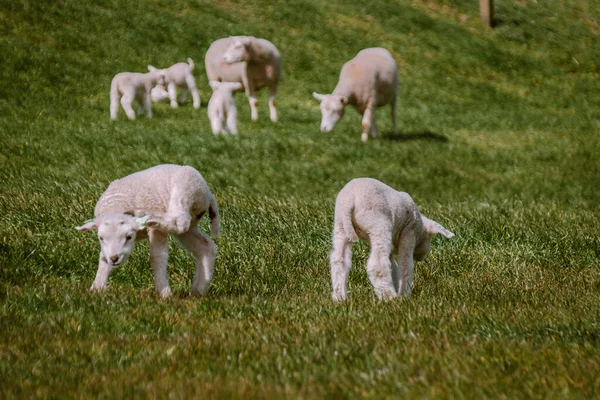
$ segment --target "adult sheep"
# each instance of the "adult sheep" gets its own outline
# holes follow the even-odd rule
[[[112,182],[95,205],[95,219],[86,222],[81,226],[77,227],[78,231],[97,230],[101,248],[99,259],[99,266],[91,290],[102,290],[106,288],[108,278],[112,269],[124,263],[133,251],[135,241],[148,238],[150,242],[150,260],[154,273],[156,289],[160,296],[164,298],[171,296],[172,292],[168,282],[167,267],[169,245],[168,234],[175,235],[184,248],[193,254],[196,261],[196,272],[191,291],[193,295],[204,295],[210,286],[217,250],[213,241],[198,230],[198,222],[207,211],[211,220],[211,234],[216,237],[219,233],[219,220],[218,205],[208,186],[200,173],[190,166],[163,164],[127,176]]]
[[[362,116],[362,141],[367,141],[370,132],[372,137],[377,137],[377,131],[375,119],[375,108],[390,104],[391,108],[391,114],[393,125],[393,132],[397,133],[396,120],[396,103],[399,79],[397,65],[389,51],[383,48],[368,48],[361,51],[352,59],[343,65],[338,82],[332,94],[326,95],[313,92],[313,97],[320,101],[320,108],[322,113],[321,132],[330,132],[343,116],[345,106],[352,105]]]
[[[269,87],[270,91],[269,103],[270,113],[270,118],[273,122],[277,121],[277,113],[275,105],[275,99],[282,69],[281,57],[277,48],[267,40],[250,36],[235,36],[219,39],[212,43],[205,56],[205,64],[208,81],[235,82],[242,83],[251,108],[251,120],[258,120],[257,102],[255,92],[265,87]]]

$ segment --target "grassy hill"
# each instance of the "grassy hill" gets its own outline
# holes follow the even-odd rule
[[[599,395],[600,225],[600,3],[593,1],[497,1],[495,30],[481,28],[476,2],[462,0],[284,1],[45,1],[0,2],[0,396],[4,398],[61,397],[390,398],[399,396],[462,398],[591,398]],[[112,273],[107,293],[88,294],[97,266],[98,243],[93,235],[76,232],[74,227],[92,216],[95,202],[111,180],[160,163],[190,164],[203,174],[220,203],[223,233],[216,241],[219,251],[211,293],[202,300],[188,297],[194,262],[173,242],[168,269],[176,298],[164,302],[155,297],[147,244],[141,243],[126,265]],[[452,240],[435,239],[428,260],[417,264],[413,297],[384,303],[376,301],[364,269],[369,249],[364,242],[355,247],[347,304],[331,303],[328,257],[335,196],[349,179],[367,175],[411,194],[423,213],[457,233]],[[267,93],[259,93],[259,120],[253,123],[245,96],[237,95],[239,137],[212,136],[205,111],[210,92],[203,65],[204,54],[213,40],[238,33],[270,39],[282,53],[284,72],[277,100],[280,121],[275,125],[268,120]],[[332,91],[343,63],[365,47],[387,47],[400,67],[399,135],[392,135],[388,109],[377,112],[381,138],[360,143],[360,117],[351,109],[330,135],[319,132],[320,111],[311,93]],[[117,71],[145,71],[148,64],[164,67],[192,56],[203,107],[154,105],[155,118],[128,121],[121,109],[118,121],[109,121],[109,85]]]

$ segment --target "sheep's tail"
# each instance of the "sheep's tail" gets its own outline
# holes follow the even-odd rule
[[[191,58],[187,58],[188,63],[190,67],[190,71],[194,69],[195,68],[195,64],[193,60]]]
[[[340,215],[341,221],[342,226],[347,238],[351,242],[357,242],[359,239],[352,222],[352,215],[354,211],[354,205],[353,205],[347,209]]]
[[[209,217],[211,221],[211,229],[210,227],[211,236],[215,237],[219,236],[220,232],[219,212],[218,207],[216,200],[213,195],[209,207]]]

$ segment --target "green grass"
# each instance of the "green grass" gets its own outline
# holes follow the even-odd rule
[[[591,398],[600,396],[600,107],[600,4],[595,1],[497,1],[497,29],[481,28],[476,2],[461,0],[369,1],[152,1],[39,2],[19,0],[0,3],[0,200],[0,398],[80,397],[339,398]],[[163,302],[155,294],[146,243],[140,243],[128,263],[111,275],[107,293],[89,294],[99,247],[94,235],[78,233],[73,227],[92,216],[95,202],[111,180],[165,162],[193,165],[204,175],[221,206],[222,232],[213,284],[207,298],[188,298],[194,267],[190,256],[173,243],[168,268],[175,298]],[[417,264],[413,297],[382,303],[376,300],[363,267],[369,250],[364,242],[355,247],[347,304],[331,303],[328,258],[335,195],[349,179],[368,175],[412,195],[423,212],[457,234],[452,240],[435,239],[428,260]],[[239,137],[212,136],[205,109],[210,94],[203,66],[203,54],[214,39],[237,33],[269,38],[282,52],[284,73],[278,98],[279,124],[268,121],[267,93],[259,93],[259,121],[252,123],[245,96],[237,96]],[[318,132],[320,112],[310,93],[332,91],[342,64],[362,48],[383,45],[394,54],[401,72],[399,135],[392,136],[388,109],[378,111],[381,138],[360,143],[360,117],[350,109],[331,135]],[[147,64],[165,66],[193,57],[204,108],[156,106],[153,120],[127,121],[121,109],[118,122],[109,121],[109,82],[118,71],[143,71]]]

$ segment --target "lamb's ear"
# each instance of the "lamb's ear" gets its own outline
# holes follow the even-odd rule
[[[232,82],[230,86],[232,91],[234,91],[242,89],[243,87],[242,83],[238,82]]]
[[[313,92],[312,95],[316,100],[320,101],[320,102],[324,100],[325,96],[325,95],[317,93],[318,92]]]
[[[157,70],[157,68],[151,65],[148,65],[147,67],[150,72]]]
[[[449,239],[456,235],[445,228],[440,224],[435,221],[428,218],[422,215],[422,220],[425,231],[432,234],[440,234]]]
[[[342,96],[340,100],[340,101],[343,105],[347,105],[348,103],[348,98],[346,96]]]
[[[221,82],[212,80],[208,82],[210,83],[209,84],[212,89],[215,90],[221,85]]]
[[[149,228],[155,228],[161,225],[159,219],[150,217],[151,216],[145,216],[140,218],[136,218],[135,221],[137,225],[136,230],[143,230]]]
[[[98,229],[98,225],[95,219],[91,219],[84,222],[83,225],[79,226],[76,227],[77,230],[83,232],[94,229]]]
[[[251,39],[248,37],[242,37],[241,40],[242,44],[246,47],[248,47],[251,43]]]

